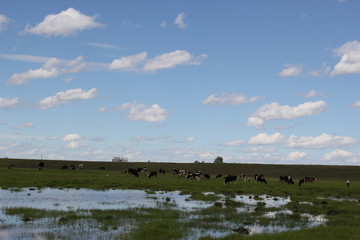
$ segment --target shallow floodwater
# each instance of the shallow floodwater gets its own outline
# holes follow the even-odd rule
[[[45,188],[40,190],[32,189],[20,189],[8,190],[0,189],[0,239],[45,239],[55,237],[55,239],[66,239],[70,237],[72,239],[114,239],[117,235],[129,233],[136,227],[136,223],[130,223],[120,226],[116,229],[110,229],[106,231],[100,230],[97,221],[90,219],[77,221],[73,224],[59,226],[54,220],[48,219],[43,219],[27,222],[22,220],[17,216],[6,215],[3,210],[7,208],[31,208],[49,210],[67,211],[88,210],[120,210],[145,208],[172,209],[186,212],[189,219],[195,218],[196,211],[213,206],[215,202],[211,201],[200,201],[190,199],[191,195],[187,194],[182,194],[178,191],[164,192],[166,191],[148,192],[141,190],[112,190],[100,191],[85,189],[59,189]],[[276,218],[277,214],[285,214],[292,215],[291,211],[284,209],[284,206],[291,201],[288,197],[284,198],[265,195],[256,196],[246,195],[239,195],[232,198],[234,201],[243,203],[246,207],[236,210],[241,215],[244,209],[254,209],[259,202],[265,203],[265,207],[278,208],[278,212],[270,211],[264,214],[263,218]],[[225,221],[219,224],[224,224],[228,230],[212,230],[197,228],[191,228],[190,230],[193,234],[190,239],[197,239],[202,236],[206,235],[210,235],[214,237],[221,237],[233,233],[233,229],[239,227],[234,223]],[[278,232],[298,229],[301,227],[289,228],[285,226],[261,226],[256,223],[246,226],[250,234]],[[305,215],[301,217],[308,219],[307,227],[317,226],[325,223],[326,219],[322,216]],[[226,197],[222,195],[216,195],[222,198],[218,201],[224,202]],[[214,193],[204,193],[205,195]]]

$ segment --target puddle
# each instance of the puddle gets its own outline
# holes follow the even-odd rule
[[[197,220],[197,211],[214,206],[215,201],[190,200],[191,194],[182,194],[178,191],[164,192],[166,191],[148,192],[141,190],[112,190],[100,191],[85,189],[59,189],[45,188],[40,190],[28,189],[4,190],[0,188],[0,239],[70,239],[118,239],[119,235],[129,233],[137,227],[135,220],[131,220],[116,227],[116,229],[101,230],[98,222],[89,218],[81,219],[68,224],[58,224],[58,219],[44,218],[27,222],[18,217],[4,214],[3,209],[19,207],[61,211],[104,210],[120,210],[145,208],[168,209],[178,210],[186,213],[181,221],[191,223]],[[235,209],[238,214],[248,214],[254,211],[259,202],[264,203],[265,208],[278,208],[280,211],[268,211],[261,218],[269,218],[274,222],[266,226],[256,223],[243,226],[249,230],[249,235],[261,233],[271,233],[299,229],[303,227],[312,227],[327,223],[324,216],[315,216],[308,214],[301,215],[306,221],[300,226],[287,227],[277,220],[293,213],[289,210],[285,209],[285,205],[290,202],[290,197],[276,197],[265,195],[254,196],[248,195],[237,195],[230,199],[245,205]],[[236,232],[233,231],[240,226],[226,220],[222,221],[227,216],[212,216],[220,219],[214,224],[221,224],[221,228],[204,229],[200,226],[196,228],[189,227],[189,233],[185,239],[197,239],[203,236],[223,237]],[[225,202],[226,196],[217,194],[221,198],[219,202]],[[209,192],[203,195],[215,194]]]

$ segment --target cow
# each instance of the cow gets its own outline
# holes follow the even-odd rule
[[[267,182],[264,176],[265,175],[260,174],[262,175],[259,175],[255,174],[255,182],[262,182],[266,184],[267,184]]]
[[[45,165],[44,162],[40,162],[38,165],[38,169],[40,170],[45,167],[43,166]]]
[[[141,173],[146,176],[148,175],[148,169],[145,167],[140,167],[137,169],[138,173]]]
[[[69,165],[69,167],[71,170],[75,170],[76,169],[74,165]]]
[[[159,170],[159,174],[163,174],[164,175],[165,174],[165,170],[161,169]]]
[[[15,165],[14,164],[10,164],[8,167],[8,169],[11,169],[15,167]]]
[[[280,176],[279,178],[279,182],[286,182],[288,184],[294,184],[294,182],[291,176]]]
[[[206,173],[204,174],[203,174],[205,178],[210,179],[210,175]]]
[[[223,174],[218,174],[218,176],[217,174],[215,178],[219,178],[223,176]]]
[[[157,172],[155,171],[151,172],[150,171],[149,178],[154,177],[158,178],[157,177]]]
[[[65,170],[69,168],[69,166],[67,165],[65,165],[60,169]]]
[[[318,179],[314,177],[305,177],[305,182],[308,182],[312,183],[316,181]]]
[[[138,173],[137,169],[131,168],[129,168],[127,172],[129,173],[127,174],[135,175],[133,176],[139,177],[139,171]]]
[[[176,175],[174,174],[178,175],[179,174],[179,170],[175,168],[173,168],[172,171],[173,174]]]
[[[78,167],[79,169],[83,169],[84,168],[84,164],[79,164]]]
[[[351,186],[351,184],[350,180],[347,180],[346,182],[346,186],[349,187]]]
[[[229,175],[224,177],[224,182],[223,183],[224,185],[231,182],[235,182],[236,185],[237,176],[233,175]]]
[[[185,177],[186,177],[187,173],[189,172],[185,170],[179,170],[178,173],[178,178],[186,176]]]
[[[106,168],[102,166],[101,166],[98,168],[102,171],[104,171]]]
[[[303,177],[301,180],[300,178],[298,185],[300,186],[305,183],[305,179]]]

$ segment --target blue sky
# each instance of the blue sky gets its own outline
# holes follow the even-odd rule
[[[175,162],[213,161],[218,155],[229,163],[321,164],[360,165],[360,131],[358,125],[360,118],[360,29],[356,27],[360,20],[360,2],[353,0],[285,1],[112,1],[25,1],[0,1],[0,157],[103,161],[110,161],[114,156],[125,157],[132,161]]]

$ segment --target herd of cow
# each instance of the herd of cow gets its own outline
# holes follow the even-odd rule
[[[179,178],[194,179],[199,180],[203,177],[209,180],[210,175],[201,171],[192,172],[188,170],[180,170],[173,168],[171,173]],[[157,172],[158,171],[150,171],[145,167],[140,167],[136,169],[134,168],[130,168],[121,172],[127,173],[136,177],[142,175],[146,176],[150,178],[154,177],[158,178],[158,174],[165,174],[165,170],[161,169]],[[224,180],[223,183],[225,185],[231,182],[236,182],[238,178],[236,175],[231,175],[223,176],[222,174],[218,174],[215,178],[219,178],[223,177]],[[299,187],[305,183],[313,183],[318,179],[315,177],[305,177],[300,179],[298,183]],[[279,182],[283,182],[289,184],[294,184],[294,179],[290,176],[279,176]],[[263,174],[259,175],[255,174],[254,179],[255,182],[261,182],[267,184],[267,180],[265,178]],[[244,182],[249,182],[252,180],[245,174],[240,174],[240,178],[242,178]],[[65,165],[61,168],[62,170],[69,169],[75,170],[77,168],[73,165]],[[44,162],[40,162],[38,165],[38,169],[41,170],[45,166]],[[77,169],[84,169],[84,164],[79,164]],[[352,185],[348,179],[346,182],[346,186],[349,187]],[[8,169],[14,168],[14,164],[9,164]],[[98,168],[102,171],[106,169],[102,166]]]

